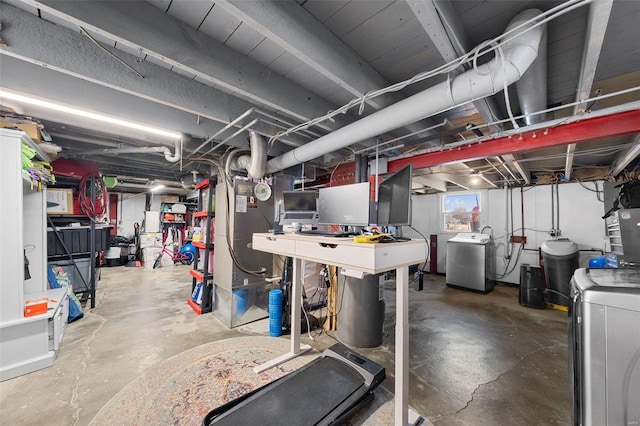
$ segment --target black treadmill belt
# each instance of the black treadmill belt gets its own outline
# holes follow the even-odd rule
[[[299,370],[262,389],[254,396],[242,402],[232,411],[224,414],[215,420],[215,424],[233,426],[253,424],[258,424],[266,426],[279,426],[284,424],[299,425],[313,425],[319,422],[336,407],[357,392],[363,395],[369,390],[364,384],[364,378],[352,368],[331,357],[322,357]]]

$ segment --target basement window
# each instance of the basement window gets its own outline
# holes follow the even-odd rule
[[[444,194],[442,200],[442,205],[444,221],[444,232],[480,232],[480,216],[481,212],[480,205],[480,193],[466,193],[461,195],[448,194]]]

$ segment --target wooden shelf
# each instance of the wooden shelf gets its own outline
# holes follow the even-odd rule
[[[48,245],[47,241],[46,184],[38,185],[22,169],[22,147],[23,142],[36,150],[36,157],[45,161],[51,161],[24,132],[2,128],[0,132],[0,144],[3,148],[3,155],[0,161],[0,177],[2,181],[3,201],[6,205],[0,224],[0,233],[3,237],[3,249],[0,265],[2,272],[0,291],[0,345],[2,349],[0,357],[0,382],[53,365],[64,332],[68,314],[67,288],[48,289],[47,268]],[[47,310],[40,315],[24,316],[25,301],[48,297]],[[29,262],[30,279],[25,279],[24,247],[32,247],[26,252]]]

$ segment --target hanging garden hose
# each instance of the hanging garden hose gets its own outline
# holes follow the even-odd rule
[[[107,203],[108,203],[106,186],[101,176],[97,175],[85,175],[80,183],[79,198],[81,213],[93,219],[104,216],[106,212]],[[91,189],[91,178],[94,178],[94,199],[92,202]]]

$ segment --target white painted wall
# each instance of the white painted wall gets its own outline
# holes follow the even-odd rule
[[[126,193],[118,193],[118,230],[117,234],[129,238],[134,237],[134,223],[138,223],[142,227],[145,216],[146,193],[141,195]],[[150,211],[160,211],[162,199],[161,194],[151,194],[151,204]]]
[[[605,233],[604,222],[601,218],[604,213],[604,203],[598,200],[595,193],[586,189],[577,183],[559,184],[560,212],[560,220],[559,227],[563,236],[575,242],[582,249],[604,249]],[[524,234],[527,238],[526,249],[537,250],[543,242],[551,238],[549,234],[552,222],[551,213],[551,185],[541,185],[528,188],[523,192],[524,206]],[[432,234],[438,234],[437,272],[446,273],[446,242],[456,234],[444,231],[442,208],[442,194],[412,196],[412,226],[428,238]],[[491,226],[496,245],[496,273],[501,276],[506,270],[504,258],[506,247],[505,215],[505,189],[481,190],[481,210],[480,227]],[[517,263],[512,262],[509,268],[512,272],[499,280],[515,284],[519,283],[519,275],[520,265],[526,263],[539,266],[537,251],[523,251]],[[514,230],[523,227],[521,218],[520,189],[515,187],[512,191],[513,197],[513,214]],[[581,266],[587,266],[589,258],[600,255],[595,252],[581,252]],[[417,233],[406,227],[402,229],[405,236],[420,237]],[[518,245],[513,245],[513,256],[517,254]],[[522,231],[517,231],[514,235],[522,235]]]
[[[142,226],[145,214],[145,196],[126,193],[118,193],[118,230],[117,234],[131,239],[134,235],[134,223],[137,223]]]

